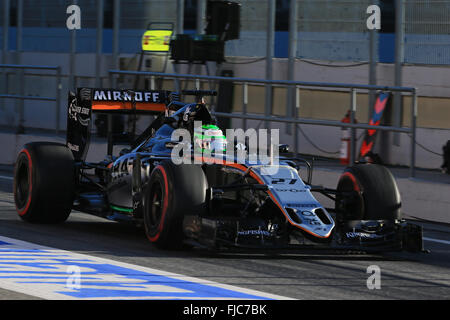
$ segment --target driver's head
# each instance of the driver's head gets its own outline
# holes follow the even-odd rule
[[[223,133],[221,129],[215,125],[204,125],[194,128],[194,135],[193,137],[194,147],[198,150],[202,152],[207,150],[211,152],[222,152],[226,151],[226,138]]]

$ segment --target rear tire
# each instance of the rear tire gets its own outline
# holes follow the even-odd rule
[[[341,196],[337,196],[336,203],[336,208],[339,220],[392,220],[401,219],[401,200],[400,193],[394,178],[390,171],[385,166],[374,164],[357,164],[346,169],[339,179],[337,190],[347,192],[353,192],[352,200]]]
[[[144,205],[144,222],[147,238],[158,247],[166,249],[181,249],[184,237],[183,228],[184,215],[200,215],[206,211],[206,192],[208,187],[206,177],[200,165],[176,165],[169,161],[164,161],[153,170],[147,187],[145,192]]]
[[[25,145],[24,149],[19,152],[15,165],[13,189],[16,208],[20,218],[28,222],[37,223],[60,223],[65,221],[68,217],[71,211],[73,203],[75,186],[75,169],[73,155],[71,151],[64,145],[56,143],[44,142],[33,142]]]

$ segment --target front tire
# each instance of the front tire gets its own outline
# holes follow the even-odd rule
[[[153,170],[147,187],[145,192],[144,205],[144,222],[147,238],[158,247],[166,249],[177,249],[181,248],[184,237],[183,228],[184,215],[201,215],[205,210],[206,191],[208,187],[206,177],[200,165],[176,165],[169,161],[164,161]]]
[[[347,196],[338,195],[336,198],[336,209],[339,220],[347,221],[352,220],[398,220],[402,218],[401,209],[401,200],[400,193],[392,173],[385,166],[374,164],[356,164],[346,169],[339,179],[337,188],[338,192],[345,192]]]
[[[68,217],[71,211],[73,202],[75,186],[75,169],[73,156],[71,151],[64,145],[56,143],[44,142],[33,142],[25,145],[24,149],[19,153],[15,164],[13,190],[16,209],[20,218],[27,222],[38,223],[60,223],[65,221]]]

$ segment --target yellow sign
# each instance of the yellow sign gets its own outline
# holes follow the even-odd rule
[[[169,45],[170,39],[172,35],[173,30],[147,30],[144,34],[142,38],[142,51],[150,51],[169,52]]]

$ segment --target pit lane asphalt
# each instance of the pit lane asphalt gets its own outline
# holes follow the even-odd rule
[[[432,253],[392,253],[380,255],[352,255],[321,253],[311,253],[276,255],[247,254],[217,255],[198,250],[182,251],[165,251],[157,249],[148,242],[142,229],[109,221],[74,211],[66,222],[60,225],[35,225],[23,222],[16,213],[13,200],[11,172],[0,172],[0,235],[33,243],[166,271],[298,299],[450,299],[450,225],[424,223],[424,236],[428,239],[445,241],[441,242],[425,240],[425,246]],[[381,271],[381,289],[368,290],[366,283],[368,276],[367,267],[371,265],[378,265]],[[16,300],[37,298],[0,288],[0,299]]]

